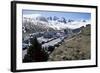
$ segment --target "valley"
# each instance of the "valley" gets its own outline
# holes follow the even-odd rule
[[[22,32],[22,54],[23,62],[30,62],[47,61],[56,61],[73,60],[83,60],[90,59],[91,57],[91,52],[90,54],[91,48],[90,50],[91,42],[90,44],[91,36],[91,26],[89,22],[80,21],[76,21],[66,22],[62,20],[53,20],[51,21],[45,18],[46,17],[41,17],[39,16],[38,18],[34,18],[34,19],[24,17],[23,21]],[[36,55],[36,59],[35,57]],[[44,56],[44,60],[43,58]]]

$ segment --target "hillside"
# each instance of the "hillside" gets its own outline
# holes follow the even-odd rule
[[[61,46],[60,46],[56,48],[55,49],[50,55],[48,60],[51,61],[56,61],[71,60],[81,60],[90,59],[91,57],[91,46],[90,48],[91,44],[90,41],[91,43],[90,39],[91,41],[91,33],[90,35],[91,31],[90,28],[91,30],[90,25],[85,26],[87,27],[81,28],[81,33],[80,33],[75,36],[68,38],[70,39],[65,39]]]

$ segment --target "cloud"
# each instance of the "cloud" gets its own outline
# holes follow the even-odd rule
[[[24,14],[23,17],[30,18],[35,18],[39,16],[43,16],[40,14]]]

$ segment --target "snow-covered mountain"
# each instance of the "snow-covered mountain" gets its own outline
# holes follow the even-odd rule
[[[81,27],[84,26],[84,27],[88,24],[90,24],[90,21],[84,22],[80,21],[76,21],[67,23],[66,24],[53,21],[49,22],[53,25],[49,26],[55,29],[59,29],[58,30],[67,28],[72,29],[76,29]]]
[[[57,20],[49,20],[45,17],[40,14],[26,14],[28,15],[23,15],[23,28],[24,32],[26,30],[32,30],[36,31],[41,30],[39,31],[48,30],[46,31],[51,30],[59,30],[68,28],[71,29],[75,29],[79,28],[83,26],[85,27],[87,24],[91,24],[92,23],[88,20],[82,21],[84,20],[77,21],[73,20],[75,21],[65,23],[61,22],[60,22]]]

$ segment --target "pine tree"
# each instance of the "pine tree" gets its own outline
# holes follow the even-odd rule
[[[35,37],[31,39],[30,40],[30,41],[32,45],[28,48],[27,55],[25,56],[23,61],[26,62],[36,62],[47,61],[48,59],[48,54],[43,50],[42,49],[42,45],[38,43],[37,38]]]

